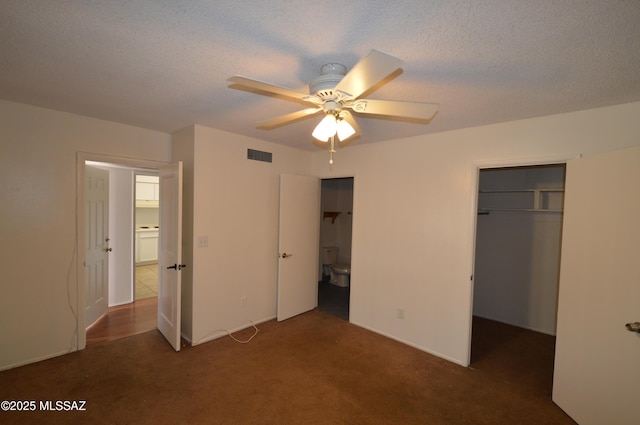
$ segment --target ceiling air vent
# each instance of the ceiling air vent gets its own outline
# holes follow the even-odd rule
[[[271,163],[272,161],[272,154],[273,153],[269,152],[260,151],[252,149],[248,149],[247,152],[247,157],[249,160],[253,160]]]

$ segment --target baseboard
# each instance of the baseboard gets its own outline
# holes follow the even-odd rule
[[[528,326],[521,324],[500,319],[483,315],[474,314],[476,317],[512,326],[533,331],[536,332],[556,337],[556,332],[551,332],[547,330]]]
[[[50,359],[56,357],[64,355],[77,351],[77,347],[72,347],[68,349],[63,351],[62,351],[46,355],[28,360],[7,365],[0,366],[0,371],[8,370],[11,369],[42,361]]]
[[[357,326],[396,341],[432,355],[459,365],[463,367],[468,367],[469,365],[459,360],[427,348],[403,339],[396,337],[385,332],[379,330],[354,321],[350,321],[350,323]]]
[[[232,329],[226,330],[221,329],[215,330],[206,335],[198,341],[194,342],[189,341],[190,344],[194,346],[204,343],[226,336],[230,333],[232,334],[252,327],[259,324],[276,319],[278,316],[270,316],[265,318],[257,320],[247,324]]]

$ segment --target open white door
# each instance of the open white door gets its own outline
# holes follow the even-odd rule
[[[280,178],[279,252],[277,319],[281,321],[313,309],[317,306],[317,299],[320,211],[320,181],[316,177],[282,174]]]
[[[160,201],[159,224],[160,228],[158,262],[159,271],[158,292],[158,328],[176,351],[180,351],[181,327],[181,271],[185,266],[182,262],[182,182],[183,166],[182,162],[176,162],[160,169]]]
[[[109,230],[108,207],[109,195],[109,171],[86,165],[84,174],[85,248],[85,329],[108,312],[108,278]]]
[[[628,332],[625,323],[640,321],[640,147],[635,147],[567,162],[566,187],[561,262],[553,400],[580,425],[603,424],[630,425],[640,424],[640,410],[637,405],[640,392],[640,334]]]

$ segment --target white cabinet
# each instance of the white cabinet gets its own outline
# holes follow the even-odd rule
[[[137,265],[158,263],[158,248],[159,230],[155,228],[153,229],[140,229],[136,230],[136,263]]]
[[[159,204],[159,181],[157,176],[148,176],[138,175],[136,178],[136,207],[149,208],[157,208]]]
[[[152,183],[140,182],[136,182],[136,196],[138,200],[158,200],[158,184]]]

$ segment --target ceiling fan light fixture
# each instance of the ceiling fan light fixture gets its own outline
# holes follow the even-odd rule
[[[327,114],[314,129],[312,136],[318,140],[324,142],[328,142],[329,138],[335,135],[337,130],[337,124],[336,117],[332,114]]]
[[[350,137],[354,135],[356,131],[348,122],[343,119],[337,120],[336,132],[337,130],[337,135],[340,141],[343,141]]]

